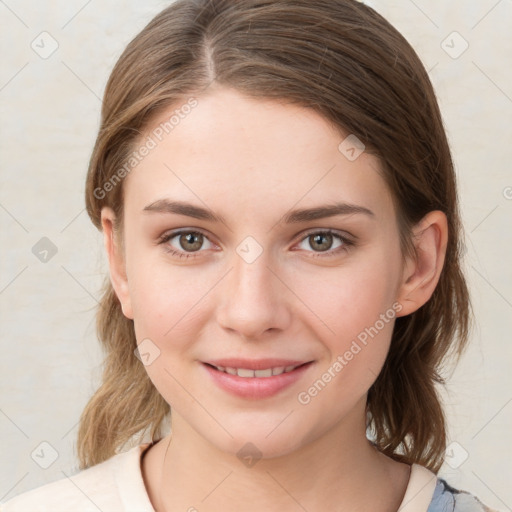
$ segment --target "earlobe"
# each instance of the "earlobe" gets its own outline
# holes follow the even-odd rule
[[[401,303],[403,307],[398,316],[405,316],[417,310],[430,299],[438,283],[444,263],[448,238],[448,228],[446,214],[437,210],[428,213],[418,224],[414,229],[414,236],[413,241],[416,248],[417,258],[408,258],[404,270],[397,300]]]
[[[115,233],[114,226],[115,214],[110,207],[103,207],[101,211],[101,221],[105,248],[108,260],[110,273],[110,279],[115,292],[121,304],[123,313],[128,319],[133,319],[133,314],[129,290],[125,258],[121,247],[118,240],[119,236]]]

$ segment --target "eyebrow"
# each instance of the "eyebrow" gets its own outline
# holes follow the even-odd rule
[[[299,209],[291,211],[284,215],[284,223],[289,224],[311,221],[341,215],[363,214],[373,218],[375,217],[375,213],[365,207],[348,203],[335,203],[331,205],[324,205],[306,209]],[[202,220],[226,223],[222,215],[215,214],[210,210],[182,201],[174,201],[167,199],[160,199],[144,207],[143,212],[151,212],[182,215]]]

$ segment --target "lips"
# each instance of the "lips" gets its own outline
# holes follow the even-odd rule
[[[314,362],[308,361],[277,359],[269,359],[251,360],[230,358],[232,359],[221,359],[204,362],[203,366],[217,385],[222,389],[243,398],[259,399],[272,396],[297,381]]]
[[[308,362],[302,361],[279,359],[267,359],[251,360],[230,358],[232,359],[221,359],[210,361],[206,363],[220,371],[232,375],[236,375],[245,378],[266,378],[278,375],[292,371],[296,368]]]

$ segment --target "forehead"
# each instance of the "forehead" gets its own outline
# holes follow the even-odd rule
[[[228,217],[258,214],[262,216],[297,205],[303,207],[343,201],[361,205],[383,215],[392,211],[391,198],[380,172],[378,159],[364,151],[355,161],[348,159],[340,145],[349,134],[342,134],[316,112],[310,109],[273,100],[248,98],[231,89],[218,89],[205,96],[197,97],[194,108],[182,108],[186,101],[172,106],[155,118],[139,143],[151,148],[125,179],[125,208],[134,207],[139,211],[152,202],[168,197],[206,205]]]

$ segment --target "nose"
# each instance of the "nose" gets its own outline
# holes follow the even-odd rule
[[[271,332],[275,333],[288,327],[291,321],[291,311],[290,302],[294,294],[288,289],[286,276],[270,261],[265,251],[255,261],[249,262],[237,254],[234,254],[231,270],[226,276],[218,292],[217,320],[221,327],[247,340],[253,341],[261,339]]]

